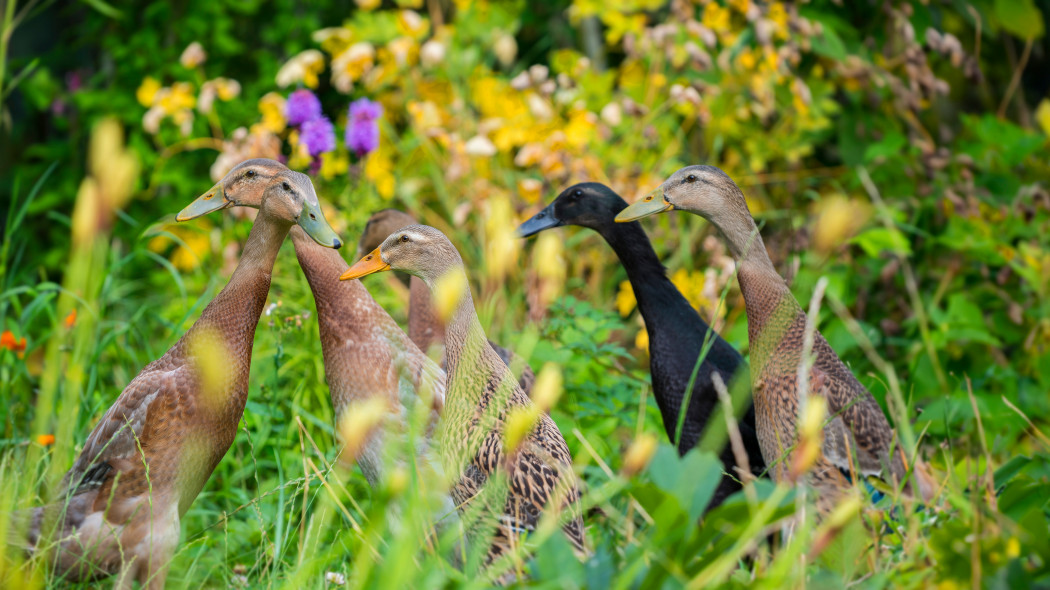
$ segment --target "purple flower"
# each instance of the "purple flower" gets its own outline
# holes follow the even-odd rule
[[[322,117],[320,100],[311,91],[304,89],[300,89],[293,92],[288,98],[286,102],[286,117],[290,125],[299,125]]]
[[[306,146],[310,155],[315,157],[324,152],[328,152],[334,150],[336,146],[335,130],[330,120],[326,117],[320,116],[321,117],[303,123],[300,132],[300,139]]]
[[[381,103],[371,101],[365,97],[351,103],[349,107],[348,120],[345,136],[345,141],[347,148],[356,153],[359,157],[363,156],[376,149],[379,143],[379,130],[377,120],[382,114],[383,110]]]

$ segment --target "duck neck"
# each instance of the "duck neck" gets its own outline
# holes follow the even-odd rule
[[[243,411],[247,393],[248,370],[250,366],[254,334],[268,294],[274,262],[289,228],[289,224],[261,213],[255,222],[243,249],[241,260],[228,283],[205,309],[199,319],[183,338],[183,342],[194,343],[194,337],[208,338],[207,334],[218,334],[225,349],[210,354],[222,354],[222,363],[232,369],[233,380],[228,383],[229,403],[226,407]]]
[[[669,308],[684,306],[689,309],[689,304],[667,276],[665,268],[655,252],[646,234],[638,222],[608,224],[596,229],[615,252],[626,272],[636,298],[640,312],[650,332],[660,329],[661,318],[668,317],[667,312]]]
[[[408,322],[410,339],[422,350],[426,353],[432,345],[443,343],[445,338],[445,330],[442,323],[435,313],[429,288],[421,278],[411,275],[410,282],[410,301]]]
[[[325,333],[332,327],[338,324],[351,329],[358,327],[365,328],[363,323],[374,310],[374,301],[359,280],[340,281],[339,276],[349,267],[337,250],[319,245],[298,226],[292,226],[290,234],[299,264],[310,286],[318,315],[318,322],[322,335],[322,343],[326,340]]]
[[[730,239],[730,248],[737,260],[738,280],[745,303],[748,322],[749,345],[753,379],[760,379],[764,367],[779,345],[782,338],[796,318],[802,311],[786,283],[773,266],[756,227],[748,239],[737,233],[737,240]]]
[[[477,379],[476,370],[488,366],[485,357],[487,339],[474,306],[467,277],[462,265],[447,271],[455,273],[462,282],[462,295],[445,329],[445,362],[448,379],[446,404],[467,405],[475,405],[481,398],[483,392],[480,387],[471,386]],[[427,280],[427,285],[433,290],[433,284]]]

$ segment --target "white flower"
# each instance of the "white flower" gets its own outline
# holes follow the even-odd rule
[[[146,131],[151,134],[156,134],[159,130],[160,124],[164,117],[164,110],[158,106],[153,106],[144,114],[142,122],[143,128]]]
[[[517,54],[518,48],[515,38],[511,34],[503,33],[497,38],[493,48],[499,62],[505,67],[509,67],[513,62]]]
[[[442,63],[445,57],[446,50],[444,44],[436,40],[432,39],[424,44],[420,50],[420,58],[422,63],[425,67],[430,68]]]
[[[466,153],[471,156],[486,157],[494,156],[497,152],[496,146],[486,137],[481,135],[477,135],[468,140],[464,147]]]
[[[180,57],[180,63],[185,67],[190,68],[194,68],[201,64],[205,61],[207,56],[202,46],[199,42],[193,42],[185,48]]]
[[[601,109],[600,116],[603,121],[609,125],[614,127],[619,125],[622,121],[622,109],[618,103],[614,102],[610,102]]]

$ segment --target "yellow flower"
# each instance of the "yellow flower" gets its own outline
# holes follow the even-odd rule
[[[622,316],[626,317],[636,307],[636,299],[631,285],[629,281],[625,280],[620,283],[618,292],[616,296],[616,306]]]
[[[770,5],[768,12],[767,18],[775,24],[775,36],[782,41],[788,39],[788,15],[783,2],[775,2]]]
[[[319,82],[318,76],[324,69],[324,56],[319,50],[310,49],[302,52],[293,57],[281,67],[276,76],[276,82],[279,87],[286,87],[301,82],[309,88],[316,88]]]
[[[263,96],[258,103],[258,108],[262,116],[262,125],[268,130],[274,133],[279,133],[285,129],[287,123],[284,115],[285,105],[285,98],[275,92],[270,92]]]
[[[191,109],[196,105],[196,98],[193,85],[186,82],[176,82],[169,88],[162,88],[156,93],[155,100],[165,114],[171,115]]]
[[[350,46],[353,37],[353,33],[350,29],[343,27],[330,27],[316,31],[312,36],[313,41],[319,44],[323,50],[331,55],[336,55],[340,53]]]
[[[531,178],[519,179],[517,183],[518,194],[528,203],[533,204],[539,201],[543,185],[541,181]]]
[[[635,347],[639,349],[644,350],[648,355],[649,349],[649,337],[647,331],[643,326],[637,334],[635,340]]]
[[[701,19],[701,23],[706,27],[717,33],[729,32],[730,20],[730,11],[721,7],[717,2],[709,2],[705,7]]]
[[[742,14],[746,14],[750,6],[750,0],[729,0],[729,5],[735,9]]]
[[[374,184],[379,195],[384,199],[390,199],[394,196],[395,186],[395,178],[392,172],[393,168],[389,149],[381,138],[379,148],[366,157],[363,170],[365,177]]]
[[[485,219],[486,249],[485,259],[488,276],[494,278],[501,279],[506,276],[508,271],[516,264],[522,241],[514,236],[514,226],[513,211],[509,198],[501,193],[490,197],[485,204],[489,207]]]
[[[1047,136],[1050,136],[1050,99],[1044,98],[1039,104],[1035,113],[1035,117],[1040,127]]]
[[[368,11],[374,10],[380,6],[382,0],[355,0],[356,4],[361,10]]]
[[[305,143],[300,143],[298,130],[294,130],[289,133],[288,141],[292,151],[288,161],[288,167],[294,169],[304,169],[312,163],[312,158]]]
[[[155,98],[158,92],[161,88],[161,84],[157,80],[152,77],[146,77],[142,82],[136,93],[136,97],[141,106],[148,107],[152,106]]]
[[[334,57],[332,61],[332,78],[333,84],[340,92],[347,93],[352,91],[354,82],[370,71],[374,67],[376,51],[373,45],[367,42],[358,42]]]
[[[674,272],[671,278],[672,283],[674,284],[692,306],[698,310],[704,307],[710,306],[710,302],[703,294],[705,283],[705,278],[703,273],[699,271],[690,271],[680,268]]]
[[[402,36],[391,40],[387,45],[387,50],[393,62],[400,67],[404,67],[413,65],[418,61],[419,49],[418,44],[412,38]]]
[[[757,61],[753,51],[749,46],[740,52],[737,57],[737,63],[742,70],[746,71],[750,71],[754,69]]]
[[[646,21],[646,15],[643,13],[637,13],[629,16],[620,11],[612,10],[602,10],[602,20],[607,26],[605,36],[607,41],[611,46],[617,43],[627,34],[631,34],[639,37],[644,32]]]
[[[420,16],[417,12],[410,10],[400,10],[398,17],[398,30],[403,34],[415,39],[419,39],[426,35],[429,29],[429,22]]]
[[[581,149],[591,144],[593,139],[597,121],[595,114],[585,110],[577,110],[570,115],[569,120],[564,129],[564,132],[567,144],[576,149]]]
[[[320,174],[322,178],[331,179],[346,174],[349,168],[349,158],[347,153],[343,152],[326,152],[321,155],[321,162]]]
[[[173,244],[178,244],[169,257],[173,266],[182,271],[192,270],[198,267],[202,256],[209,251],[209,241],[207,232],[194,228],[173,224],[168,224],[161,229],[181,240],[181,244],[167,235],[159,235],[152,238],[147,245],[148,249],[157,253],[164,253]]]

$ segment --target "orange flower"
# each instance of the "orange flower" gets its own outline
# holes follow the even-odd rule
[[[71,328],[74,326],[77,316],[77,311],[74,307],[69,313],[64,320],[64,324],[67,329]]]
[[[55,436],[51,434],[41,434],[36,437],[36,442],[42,446],[49,446],[55,442]]]
[[[20,359],[24,358],[24,353],[26,346],[26,340],[24,337],[20,339],[16,339],[12,332],[6,329],[0,336],[0,348],[5,348],[16,353],[17,357]]]

